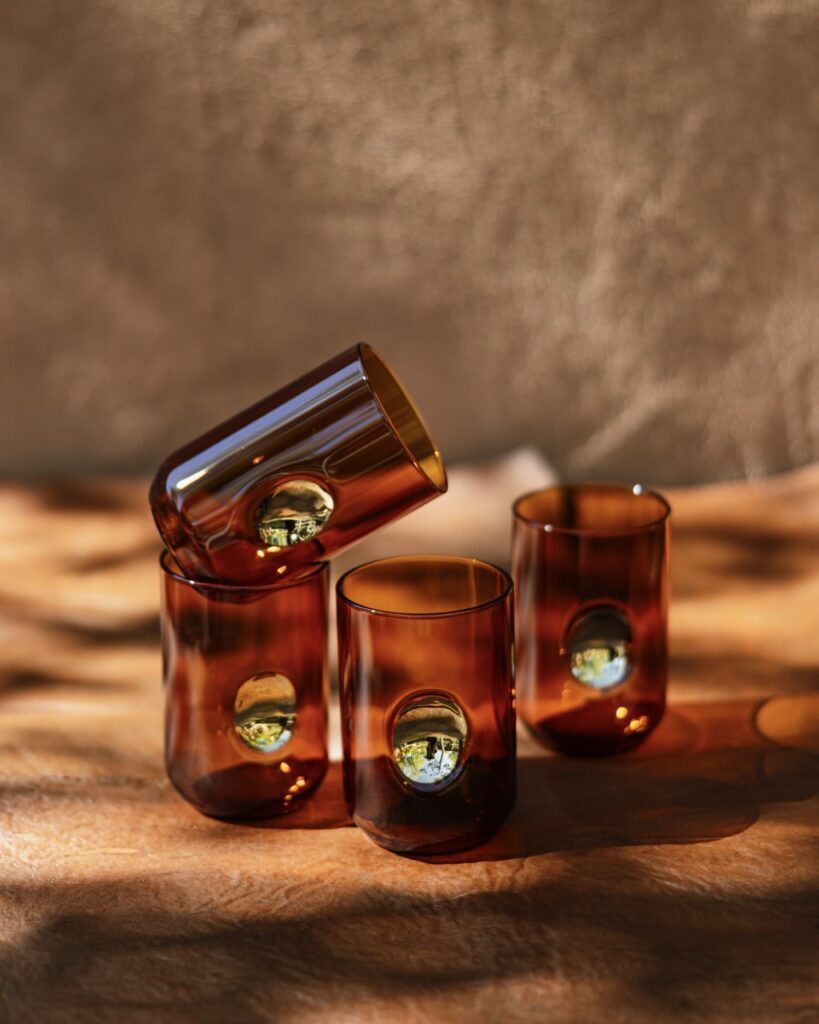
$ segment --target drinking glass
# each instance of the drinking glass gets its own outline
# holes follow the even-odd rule
[[[670,506],[662,496],[637,486],[587,485],[549,488],[522,496],[514,504],[513,567],[515,598],[518,713],[534,736],[554,750],[572,754],[611,754],[629,750],[642,742],[661,720],[665,708],[667,673],[667,589]]]
[[[373,562],[349,571],[337,584],[340,677],[345,794],[352,819],[377,843],[393,851],[418,854],[451,852],[478,845],[495,831],[513,807],[515,791],[515,725],[513,679],[512,583],[508,574],[490,564],[469,558],[412,555]]]
[[[360,343],[176,451],[163,463],[152,485],[150,499],[157,527],[185,576],[244,584],[268,583],[303,570],[447,490],[444,464],[413,403],[390,370],[370,346]]]
[[[165,752],[168,777],[182,796],[204,814],[220,818],[273,816],[293,810],[318,786],[327,768],[327,662],[328,564],[318,564],[302,577],[264,586],[236,586],[190,580],[181,574],[167,550],[162,556],[162,639],[165,697]]]

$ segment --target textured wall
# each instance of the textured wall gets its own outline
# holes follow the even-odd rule
[[[819,4],[810,0],[539,1],[535,0],[221,0],[5,0],[0,6],[0,337],[5,355],[0,383],[0,471],[150,468],[164,451],[354,340],[369,339],[392,361],[420,402],[446,455],[474,455],[531,441],[564,473],[580,476],[640,476],[666,482],[769,472],[819,456]]]

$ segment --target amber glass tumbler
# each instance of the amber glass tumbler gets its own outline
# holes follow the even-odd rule
[[[667,670],[667,585],[669,505],[662,496],[639,487],[592,485],[552,488],[525,495],[514,504],[513,573],[515,584],[518,712],[536,738],[558,751],[573,754],[603,755],[626,751],[641,743],[661,719],[665,709]]]
[[[493,566],[470,558],[422,556],[393,558],[370,563],[348,572],[338,583],[339,658],[345,793],[351,817],[377,843],[396,852],[423,854],[446,853],[478,845],[498,828],[513,806],[515,789],[515,724],[513,682],[512,585],[509,575]]]
[[[328,565],[320,563],[304,576],[272,586],[240,587],[191,581],[180,574],[168,551],[162,555],[162,639],[166,708],[165,750],[167,775],[181,795],[204,814],[221,818],[274,816],[292,810],[319,785],[327,767],[327,654]]]
[[[364,535],[446,491],[447,483],[443,462],[413,404],[387,366],[369,346],[361,343],[178,450],[163,463],[151,487],[151,506],[159,531],[183,572],[189,577],[255,585],[281,579],[337,552]]]

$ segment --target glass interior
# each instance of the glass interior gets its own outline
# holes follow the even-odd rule
[[[396,378],[371,347],[361,344],[359,349],[365,372],[376,398],[393,429],[416,463],[437,489],[446,491],[447,480],[442,458],[430,436],[417,409]]]
[[[407,556],[372,562],[351,571],[341,578],[338,585],[339,596],[344,600],[375,613],[402,615],[439,615],[470,611],[503,598],[511,588],[511,580],[506,573],[492,565],[474,559],[448,556]]]
[[[514,509],[516,516],[535,525],[556,530],[596,533],[618,533],[647,528],[662,523],[670,513],[670,507],[663,497],[638,485],[632,487],[613,485],[584,485],[550,488],[525,495],[516,502]]]

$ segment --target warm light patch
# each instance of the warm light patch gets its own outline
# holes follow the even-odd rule
[[[626,734],[643,732],[648,728],[649,721],[647,716],[641,716],[638,718],[632,719],[624,731]]]

